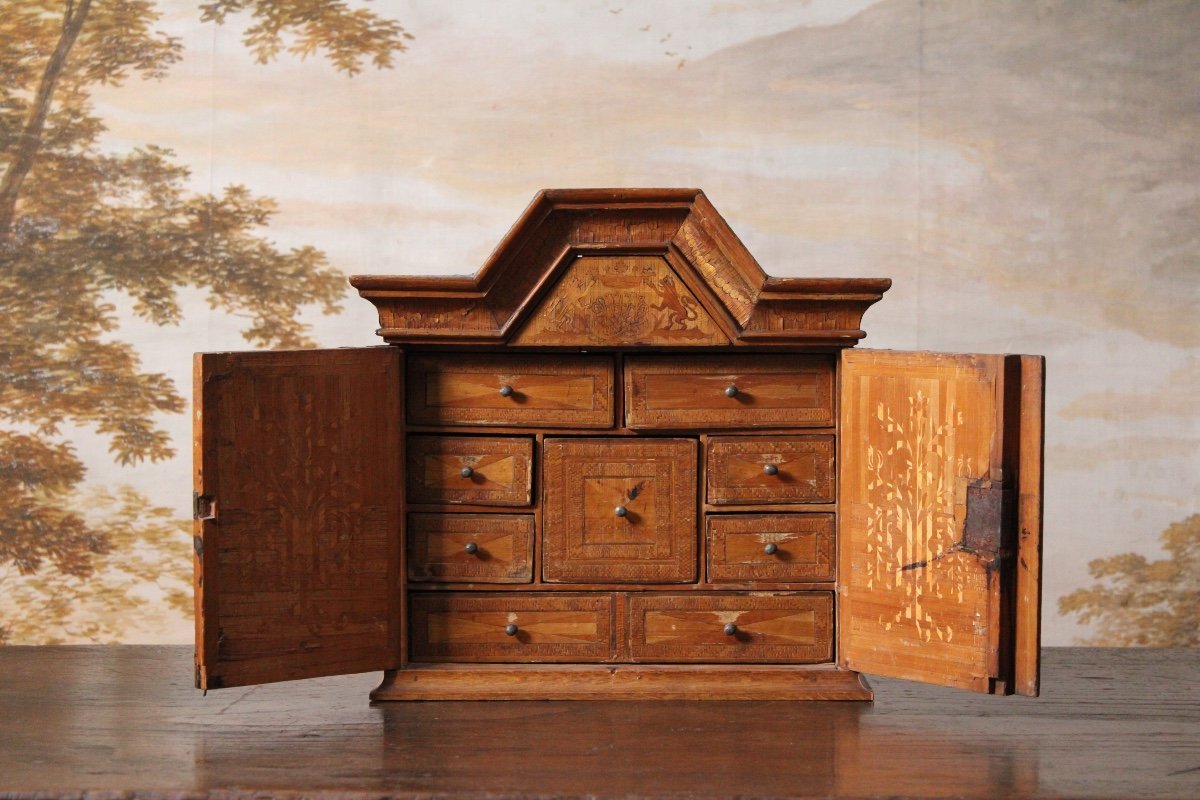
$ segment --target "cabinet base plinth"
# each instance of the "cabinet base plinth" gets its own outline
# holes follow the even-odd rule
[[[420,664],[385,672],[383,682],[369,695],[374,701],[485,700],[873,700],[873,693],[861,674],[831,666],[754,665],[582,665]]]

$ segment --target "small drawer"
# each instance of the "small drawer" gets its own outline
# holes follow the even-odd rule
[[[407,476],[409,501],[415,503],[475,504],[505,506],[529,506],[531,502],[532,464],[532,439],[521,437],[463,437],[409,436],[408,441]]]
[[[716,504],[832,503],[835,499],[834,457],[835,439],[829,435],[804,435],[787,437],[713,437],[709,439],[706,457],[707,503]]]
[[[543,579],[548,582],[627,583],[689,583],[696,579],[697,521],[697,441],[678,438],[547,438],[544,445]]]
[[[635,661],[679,662],[808,663],[826,662],[832,659],[832,633],[833,599],[829,591],[788,594],[630,594],[629,599],[629,629],[631,658]]]
[[[833,425],[833,360],[823,356],[727,356],[630,357],[625,360],[626,417],[628,427],[636,429],[682,429],[687,428],[734,429],[809,427],[829,427]]]
[[[613,360],[606,356],[536,357],[531,356],[438,354],[413,356],[409,359],[407,374],[407,400],[408,416],[410,424],[502,426],[552,428],[611,428],[614,420]]]
[[[502,594],[416,593],[411,594],[410,631],[410,657],[414,661],[526,662],[581,662],[610,660],[614,654],[612,631],[613,599],[611,593],[566,594],[510,592]]]
[[[823,513],[807,514],[751,514],[709,515],[706,521],[708,541],[708,579],[713,582],[770,581],[775,582],[830,581],[834,579],[834,515]]]
[[[415,581],[503,583],[529,583],[532,579],[532,548],[534,532],[534,519],[532,515],[414,513],[409,515],[406,535],[408,544],[407,565],[409,579]]]

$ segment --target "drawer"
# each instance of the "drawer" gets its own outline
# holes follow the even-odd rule
[[[808,514],[751,514],[709,515],[706,521],[708,544],[708,579],[713,582],[732,581],[830,581],[834,579],[834,515],[822,513]]]
[[[614,653],[612,632],[613,598],[608,593],[568,594],[509,592],[504,594],[414,593],[410,595],[410,656],[413,661],[531,662],[577,662],[610,660]]]
[[[822,356],[752,356],[731,356],[628,357],[625,362],[626,424],[634,429],[669,429],[702,428],[708,429],[751,428],[828,427],[833,426],[833,360]]]
[[[830,435],[803,435],[799,436],[743,437],[713,437],[709,439],[706,453],[707,503],[714,504],[832,503],[835,499],[834,457],[835,439]]]
[[[681,662],[812,663],[831,661],[832,656],[832,630],[833,598],[829,591],[788,594],[629,594],[629,630],[631,658],[635,661]]]
[[[698,444],[692,439],[581,438],[577,439],[545,439],[543,536],[544,542],[543,580],[551,582],[644,583],[690,582],[696,580]]]
[[[414,513],[409,515],[406,536],[408,545],[407,560],[408,578],[415,581],[474,582],[493,583],[529,583],[532,579],[532,549],[534,533],[534,519],[532,515]]]
[[[407,375],[407,407],[409,423],[429,425],[472,425],[559,428],[610,428],[614,421],[613,359],[606,356],[567,356],[543,357],[439,354],[414,356],[409,359]]]
[[[407,476],[407,497],[411,503],[479,504],[505,506],[529,506],[531,502],[532,462],[532,439],[521,437],[463,437],[409,436],[408,441]]]

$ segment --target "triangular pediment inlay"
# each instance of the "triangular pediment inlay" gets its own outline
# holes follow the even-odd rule
[[[661,255],[606,254],[578,256],[535,308],[509,343],[530,346],[649,345],[727,345],[729,341],[700,302]]]

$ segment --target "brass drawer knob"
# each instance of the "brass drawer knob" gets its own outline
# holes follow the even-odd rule
[[[628,512],[626,507],[622,505],[617,505],[614,511],[615,515],[622,518],[627,516]]]
[[[514,390],[511,386],[507,384],[502,384],[499,389],[499,394],[503,397],[510,397],[514,394]]]
[[[475,542],[468,542],[464,548],[466,553],[473,555],[477,554],[479,550],[479,545]]]
[[[724,394],[728,397],[732,398],[737,396],[739,392],[738,387],[735,385],[731,384],[724,389]]]
[[[474,474],[474,470],[470,466],[465,466],[460,469],[459,473],[462,478],[470,478]]]
[[[505,634],[509,636],[516,636],[519,630],[517,624],[509,623],[504,630]]]
[[[772,542],[765,545],[764,549],[764,553],[768,555],[775,555],[779,549],[776,543]]]
[[[736,624],[731,622],[725,624],[723,630],[726,636],[733,636],[737,634],[738,628]]]
[[[763,468],[763,472],[769,476],[774,476],[778,474],[779,470],[777,465],[773,464],[766,464]]]

